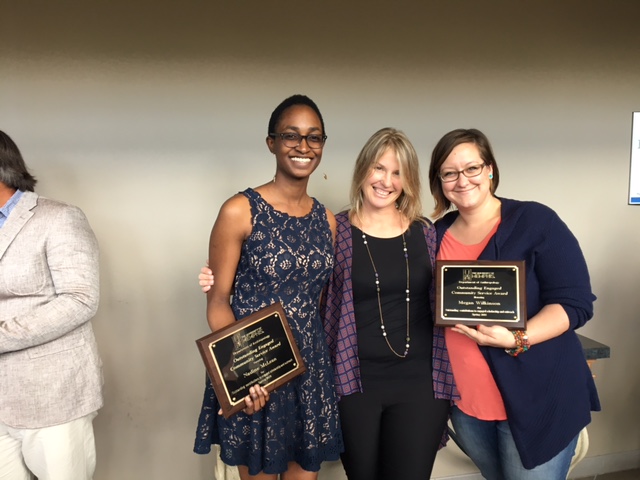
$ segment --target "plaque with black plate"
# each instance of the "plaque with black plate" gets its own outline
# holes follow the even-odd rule
[[[470,325],[500,325],[513,330],[525,329],[527,317],[524,261],[488,261],[484,260],[470,261],[437,260],[436,265],[436,304],[435,321],[437,326],[453,326],[457,324]]]
[[[196,341],[224,416],[228,418],[246,407],[245,400],[251,386],[258,384],[270,392],[303,373],[306,369],[293,336],[281,304],[277,302]]]

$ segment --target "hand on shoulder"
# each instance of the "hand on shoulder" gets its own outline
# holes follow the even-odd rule
[[[329,209],[325,207],[326,211],[327,218],[332,234],[332,238],[334,242],[335,242],[337,230],[337,222],[335,216]]]

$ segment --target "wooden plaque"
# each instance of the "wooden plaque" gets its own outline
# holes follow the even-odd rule
[[[278,302],[232,324],[196,340],[214,390],[226,419],[246,407],[245,400],[251,386],[258,384],[270,392],[303,373],[306,369],[294,339],[282,305]]]
[[[437,260],[436,265],[436,302],[435,323],[439,326],[453,326],[457,324],[470,325],[501,325],[510,329],[525,329],[527,317],[524,261],[449,261]]]

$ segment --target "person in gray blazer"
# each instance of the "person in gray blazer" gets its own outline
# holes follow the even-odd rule
[[[96,313],[99,297],[98,243],[83,212],[77,207],[42,197],[33,192],[36,180],[28,171],[19,149],[9,136],[0,130],[0,479],[22,480],[36,477],[40,480],[83,480],[92,478],[95,467],[95,447],[92,422],[102,404],[102,366],[90,320]]]

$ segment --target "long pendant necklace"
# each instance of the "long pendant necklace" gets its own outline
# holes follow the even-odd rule
[[[399,358],[404,358],[408,355],[410,347],[410,277],[408,255],[408,251],[404,233],[402,233],[402,238],[406,269],[406,326],[406,341],[404,354],[398,353],[392,346],[389,341],[385,327],[381,303],[380,286],[379,275],[377,270],[368,245],[366,234],[362,231],[362,237],[374,271],[378,305],[379,309],[380,321],[382,334],[390,350]]]

